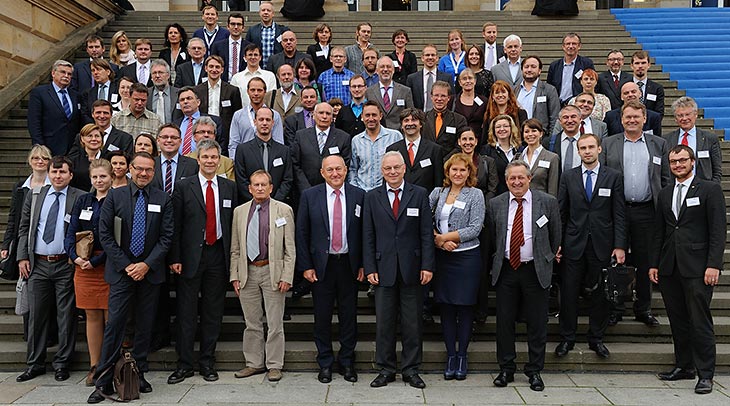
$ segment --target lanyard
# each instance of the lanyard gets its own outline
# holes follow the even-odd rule
[[[449,54],[450,59],[454,70],[454,74],[458,76],[458,68],[462,61],[466,53],[467,52],[462,51],[460,56],[458,60],[456,60],[455,61],[453,52]]]

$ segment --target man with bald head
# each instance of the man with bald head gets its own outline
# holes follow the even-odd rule
[[[624,131],[621,121],[621,108],[617,108],[605,113],[604,121],[607,125],[609,135],[619,134]],[[661,124],[662,118],[660,114],[651,110],[646,110],[646,121],[643,127],[643,131],[648,132],[654,135],[661,136],[662,134]],[[632,82],[627,82],[621,88],[621,99],[624,104],[630,101],[635,101],[640,102],[641,95],[641,91],[636,83]]]
[[[297,39],[296,34],[292,31],[285,31],[281,36],[281,43],[283,47],[283,51],[272,55],[268,60],[266,66],[266,70],[276,73],[282,65],[287,64],[293,67],[297,66],[300,60],[306,58],[311,60],[311,56],[303,52],[297,51]]]
[[[380,107],[383,112],[382,125],[390,129],[398,130],[400,127],[400,114],[403,109],[414,107],[411,89],[392,80],[394,71],[393,61],[389,57],[385,56],[379,59],[377,63],[377,71],[379,78],[379,82],[369,87],[366,93],[367,100],[375,101]]]

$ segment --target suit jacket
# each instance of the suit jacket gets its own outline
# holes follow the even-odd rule
[[[320,154],[316,135],[320,131],[315,127],[303,129],[296,132],[296,142],[290,146],[291,151],[294,176],[298,191],[301,193],[313,186],[324,183],[324,180],[320,173],[321,163],[324,158],[330,155],[340,155],[348,166],[351,158],[351,137],[343,131],[331,127],[323,148]]]
[[[256,24],[256,25],[249,27],[244,40],[254,43],[261,49],[263,49],[262,44],[262,40],[261,31],[264,26],[260,23]],[[281,35],[285,32],[290,30],[287,26],[274,22],[274,32],[275,30],[274,39],[274,47],[272,55],[278,53],[283,52],[283,47],[281,43]],[[262,64],[264,62],[262,57]]]
[[[132,78],[135,82],[139,82],[139,79],[137,77],[137,73],[139,62],[135,62],[130,64],[123,67],[119,70],[119,78],[126,76]],[[151,66],[150,68],[150,72],[147,72],[148,76],[148,81],[144,84],[148,87],[154,86],[153,85],[151,74]]]
[[[584,120],[590,120],[591,125],[593,134],[598,135],[602,139],[608,136],[608,128],[606,123],[600,120],[589,117]],[[562,127],[559,121],[556,122],[553,128],[552,134],[560,134],[562,131]]]
[[[35,265],[35,249],[38,226],[44,201],[49,190],[53,186],[47,185],[42,187],[33,189],[26,194],[22,209],[21,218],[18,230],[17,261],[30,260],[31,272]],[[76,200],[87,192],[69,186],[66,193],[65,206],[61,215],[70,217]],[[64,221],[64,236],[69,226],[69,221]],[[36,196],[35,207],[31,208],[34,194]]]
[[[298,93],[296,88],[292,88],[295,92],[291,97],[290,101],[286,109],[284,108],[284,104],[281,87],[273,90],[268,91],[264,97],[264,103],[269,107],[278,112],[282,118],[286,121],[287,118],[295,114],[298,110],[302,110],[301,102],[300,95],[301,97],[300,90]]]
[[[465,131],[470,129],[465,117],[458,113],[453,112],[449,110],[442,111],[442,126],[440,131],[437,135],[435,122],[437,114],[433,109],[426,113],[426,120],[421,131],[423,138],[436,143],[442,148],[442,155],[445,156],[458,148],[457,142],[460,134]]]
[[[532,167],[530,172],[532,177],[530,183],[530,190],[538,190],[551,195],[557,198],[559,185],[561,162],[558,154],[543,148],[536,158],[536,162]],[[528,150],[526,147],[520,155],[519,159],[527,162],[526,155]]]
[[[274,54],[269,58],[265,69],[274,73],[277,74],[279,68],[286,63],[285,61],[286,59],[283,51]],[[294,63],[291,67],[295,67],[301,60],[306,58],[311,60],[311,56],[306,53],[298,51],[295,51],[294,59]]]
[[[211,55],[217,55],[224,59],[224,63],[223,72],[220,79],[228,83],[230,81],[229,72],[230,61],[229,50],[229,37],[215,43],[211,47]],[[237,73],[242,71],[247,67],[244,57],[244,49],[252,42],[240,38],[240,44],[238,52],[238,63],[239,67]]]
[[[31,138],[32,144],[39,144],[47,146],[51,151],[53,155],[65,155],[71,147],[74,137],[79,131],[81,118],[79,98],[75,91],[67,89],[71,102],[72,115],[69,119],[65,113],[62,105],[52,83],[35,87],[30,93],[27,117],[27,125]]]
[[[363,122],[361,117],[356,117],[350,105],[342,107],[339,112],[334,123],[336,128],[343,130],[347,133],[352,137],[366,130]]]
[[[380,286],[391,287],[395,285],[399,273],[405,285],[420,285],[420,270],[434,271],[433,227],[427,191],[419,186],[404,182],[397,219],[394,215],[388,196],[388,186],[385,181],[382,185],[366,193],[364,200],[363,235],[363,257],[364,271],[366,275],[377,273]]]
[[[494,66],[491,70],[495,80],[502,80],[510,84],[513,88],[517,88],[523,83],[523,78],[521,68],[521,58],[520,61],[520,69],[518,69],[517,75],[515,80],[513,80],[509,69],[509,59],[501,62]]]
[[[257,136],[254,139],[245,143],[238,145],[234,162],[237,183],[239,196],[239,202],[245,202],[249,201],[253,198],[248,189],[250,182],[249,178],[252,173],[260,169],[264,169],[262,141]],[[283,201],[288,197],[293,185],[293,174],[291,154],[289,147],[272,140],[270,140],[268,149],[269,153],[268,171],[272,178],[273,186],[272,197],[277,200]]]
[[[411,91],[413,100],[413,106],[422,110],[424,110],[425,105],[424,94],[425,91],[423,83],[424,79],[424,70],[422,69],[409,75],[406,79],[405,85],[412,90]],[[452,94],[454,93],[453,82],[450,74],[443,72],[437,71],[435,81],[443,81],[450,84],[452,87]]]
[[[722,179],[722,152],[719,143],[718,136],[711,132],[700,128],[696,128],[695,174],[701,179],[714,181],[720,183]],[[681,129],[678,129],[671,132],[664,137],[667,142],[667,148],[670,149],[680,143]]]
[[[561,236],[562,232],[559,206],[556,198],[540,191],[529,191],[532,195],[532,235],[534,264],[538,280],[543,289],[550,287],[553,268],[553,261],[558,250],[561,245]],[[499,279],[502,265],[505,260],[507,227],[508,223],[510,193],[504,193],[490,200],[487,211],[487,230],[494,230],[495,235],[491,242],[492,264],[492,284],[496,285]],[[549,221],[541,227],[537,225],[537,221],[544,216]]]
[[[506,54],[505,54],[503,45],[497,44],[499,43],[495,43],[496,51],[496,53],[495,66],[501,62],[502,60],[507,58]],[[486,53],[486,44],[484,41],[481,46],[484,55],[485,61],[485,63],[487,58]]]
[[[201,117],[204,116],[210,117],[216,124],[216,140],[222,148],[222,154],[225,155],[227,154],[229,141],[229,134],[224,132],[225,127],[220,117],[203,113],[201,108],[202,106],[202,101],[199,110],[201,113]],[[185,115],[177,117],[172,122],[180,128],[182,123],[185,119]]]
[[[583,90],[578,73],[586,69],[595,69],[593,62],[590,58],[578,55],[574,61],[574,66],[572,82],[572,90],[571,97],[577,95],[583,91]],[[559,59],[554,61],[550,64],[547,77],[547,82],[555,87],[556,90],[559,96],[561,94],[564,58]]]
[[[176,67],[190,60],[191,57],[187,54],[187,49],[181,49],[178,55],[174,64],[172,63],[171,58],[172,58],[171,53],[171,49],[167,48],[163,48],[159,53],[158,58],[166,61],[170,67],[176,69]]]
[[[125,151],[130,158],[134,152],[134,142],[133,137],[129,134],[112,126],[108,137],[102,149],[101,154],[102,158],[106,158],[107,153],[119,150]],[[67,155],[71,156],[79,153],[82,149],[80,145],[80,134],[77,134],[73,144]]]
[[[323,281],[329,257],[330,239],[331,234],[327,201],[326,185],[322,183],[306,190],[301,195],[297,216],[296,238],[297,248],[296,269],[299,274],[309,269],[314,269],[318,280]],[[356,278],[358,271],[362,266],[362,210],[365,192],[361,189],[346,182],[343,186],[346,208],[343,218],[345,224],[348,249],[348,257],[353,277]]]
[[[74,67],[71,81],[70,88],[80,94],[89,89],[92,88],[92,76],[90,67],[91,63],[91,60],[87,58],[86,60],[74,64]],[[120,67],[110,61],[108,61],[114,74],[117,75]]]
[[[506,168],[510,161],[505,153],[499,148],[488,144],[484,144],[481,149],[480,154],[488,156],[494,159],[498,178],[498,181],[495,195],[499,195],[507,191],[508,189],[506,185],[505,174]],[[519,147],[514,153],[514,157],[519,157],[525,147]]]
[[[269,209],[269,243],[268,247],[269,271],[271,279],[271,290],[278,291],[278,282],[283,281],[292,284],[296,256],[295,237],[295,226],[292,208],[284,203],[271,199]],[[248,201],[234,210],[232,231],[230,277],[230,281],[239,280],[241,289],[246,286],[248,274],[247,240],[248,217],[253,201]],[[280,225],[283,219],[284,225],[277,226],[278,221]]]
[[[595,256],[601,261],[608,261],[614,248],[627,249],[627,243],[625,221],[625,204],[623,178],[621,173],[611,168],[600,165],[592,194],[591,202],[587,201],[581,165],[564,173],[560,180],[560,187],[558,197],[563,227],[563,247],[562,252],[565,257],[572,260],[580,260],[585,254],[588,239],[591,238]]]
[[[316,70],[316,75],[313,79],[317,79],[321,73],[331,68],[332,64],[329,59],[329,53],[326,55],[321,54],[317,55],[318,52],[322,52],[322,48],[320,44],[316,43],[308,46],[306,52],[314,62]],[[332,49],[332,45],[330,45],[329,51],[330,53]]]
[[[703,278],[707,267],[722,269],[724,262],[723,257],[726,235],[726,218],[724,197],[722,188],[718,183],[699,179],[696,175],[690,186],[680,210],[678,219],[671,210],[674,204],[672,197],[675,187],[674,182],[664,188],[659,194],[650,260],[650,268],[659,268],[659,276],[668,276],[676,273],[685,278]]]
[[[416,56],[413,52],[406,50],[404,54],[402,65],[399,61],[395,51],[394,51],[387,55],[390,57],[397,66],[394,66],[393,80],[399,83],[407,86],[407,77],[417,72],[418,66],[418,62]]]
[[[664,139],[660,137],[644,133],[644,137],[651,161],[646,163],[649,167],[651,190],[654,204],[656,205],[659,193],[663,187],[670,183],[670,173],[668,159],[668,147]],[[602,151],[599,156],[599,160],[602,167],[606,166],[618,170],[622,175],[624,171],[624,133],[606,137],[602,144]]]
[[[149,270],[145,277],[150,284],[160,284],[165,281],[166,269],[165,259],[172,242],[174,230],[173,208],[171,198],[162,190],[149,186],[145,188],[147,206],[144,250],[138,259],[131,253],[130,248],[134,212],[137,198],[134,194],[137,189],[136,185],[131,182],[128,186],[110,190],[102,206],[99,227],[100,240],[107,257],[105,269],[105,279],[107,283],[113,284],[119,282],[125,273],[125,268],[130,264],[143,261],[149,266]],[[121,245],[115,241],[115,224],[121,219],[120,239]]]
[[[242,103],[239,88],[221,80],[221,85],[218,110],[220,121],[222,125],[220,131],[220,139],[226,140],[225,146],[221,145],[223,154],[227,156],[228,146],[228,141],[230,138],[230,129],[234,113],[242,108]],[[209,115],[208,83],[207,81],[195,87],[195,91],[201,101],[199,109],[204,115]]]
[[[622,70],[619,75],[619,85],[617,89],[614,85],[613,74],[609,71],[604,71],[599,74],[597,84],[595,90],[597,93],[601,93],[607,96],[610,100],[612,109],[616,109],[622,106],[623,102],[621,99],[620,90],[623,85],[628,82],[632,82],[633,75]]]
[[[609,135],[615,135],[623,132],[624,130],[621,120],[621,109],[617,108],[606,113],[603,121],[607,124],[607,131]],[[652,135],[662,137],[662,116],[654,111],[647,109],[647,119],[643,127],[643,131],[650,131]]]
[[[230,36],[230,32],[224,27],[219,26],[213,38],[209,42],[205,31],[205,27],[203,27],[196,29],[191,38],[199,38],[203,40],[206,44],[206,52],[205,56],[206,58],[211,55],[211,46],[216,42],[226,39]]]
[[[95,101],[98,100],[99,85],[98,82],[95,86],[85,90],[80,97],[82,124],[94,123],[92,116],[92,106]],[[118,93],[118,83],[114,81],[110,81],[109,88],[107,91],[108,100],[111,102],[115,102],[121,99]]]
[[[291,147],[296,141],[296,133],[301,130],[306,129],[304,117],[304,112],[303,110],[298,113],[291,115],[284,120],[284,136],[285,144]],[[312,111],[312,115],[314,114]]]
[[[663,117],[665,108],[665,94],[664,87],[660,84],[648,78],[644,81],[646,82],[645,89],[646,87],[645,94],[644,103],[647,109],[654,111],[658,113]]]
[[[443,149],[437,144],[422,137],[414,158],[414,163],[412,166],[409,159],[407,142],[405,139],[397,142],[387,147],[386,151],[397,151],[403,156],[406,166],[405,181],[422,187],[430,193],[435,187],[439,187],[443,185],[444,174],[443,165]]]
[[[375,101],[381,108],[383,112],[383,118],[380,124],[389,129],[400,130],[400,112],[406,108],[414,107],[411,90],[407,87],[396,82],[392,82],[391,85],[393,87],[392,92],[393,95],[390,101],[390,109],[385,109],[382,96],[380,90],[380,84],[378,83],[369,87],[366,92],[366,96],[367,100]]]
[[[191,279],[198,273],[203,246],[205,244],[206,214],[206,203],[198,176],[191,176],[179,182],[179,187],[175,188],[172,198],[172,202],[174,210],[174,231],[172,243],[168,257],[168,263],[182,263],[182,278]],[[233,216],[233,211],[237,206],[237,192],[235,182],[218,176],[217,181],[218,185],[220,222],[222,230],[222,239],[226,269],[230,269],[231,231]]]
[[[177,188],[178,182],[192,176],[196,175],[199,170],[197,160],[184,156],[178,154],[178,161],[173,182],[173,192]],[[162,166],[161,162],[163,158],[161,154],[160,156],[155,157],[155,173],[151,185],[161,190],[164,190],[164,172],[165,170]]]
[[[177,89],[187,86],[197,86],[205,82],[203,78],[207,78],[207,73],[202,66],[201,71],[197,81],[195,80],[195,76],[192,63],[192,60],[189,60],[176,66],[175,69],[176,75],[174,85]]]
[[[179,120],[184,116],[179,106],[178,97],[179,88],[171,86],[168,86],[169,96],[169,103],[165,102],[165,117],[170,117],[170,122],[174,122]],[[155,112],[156,103],[157,99],[155,97],[155,86],[148,88],[148,97],[146,109],[150,111]]]
[[[532,118],[539,120],[545,129],[545,134],[551,134],[552,130],[558,119],[561,103],[559,97],[559,92],[551,85],[539,79],[533,100],[533,106],[522,106],[527,110],[532,109]],[[519,95],[520,87],[514,87],[515,95]],[[543,97],[546,99],[544,103],[537,100]]]

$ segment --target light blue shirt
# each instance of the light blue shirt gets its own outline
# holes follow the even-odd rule
[[[167,170],[167,166],[171,164],[172,179],[172,189],[174,192],[175,182],[175,178],[180,154],[176,154],[173,158],[170,158],[172,164],[168,163],[166,158],[162,155],[160,156],[161,162],[161,169],[162,173],[161,174],[163,190],[165,190],[166,182],[165,184]]]
[[[203,63],[197,63],[193,61],[192,62],[193,71],[194,75],[195,82],[197,85],[200,79],[201,73],[203,69]]]
[[[624,185],[626,201],[638,203],[651,201],[652,197],[650,182],[649,169],[652,164],[651,159],[645,139],[643,134],[635,143],[624,137],[624,160],[623,164],[624,168]]]
[[[695,159],[698,160],[697,154],[697,150],[696,146],[697,142],[696,131],[696,127],[692,127],[689,131],[687,131],[688,135],[687,137],[688,145],[693,151],[695,154]],[[682,139],[685,131],[680,128],[679,131],[679,135],[677,143],[678,145],[682,145]]]
[[[232,119],[229,135],[229,157],[235,159],[236,150],[238,145],[252,140],[256,135],[256,129],[254,123],[254,119],[255,113],[253,107],[244,104],[243,108],[235,112]],[[274,114],[273,126],[271,131],[273,140],[285,146],[283,131],[283,126],[280,114],[276,111],[272,110]]]
[[[591,176],[592,184],[592,191],[596,191],[595,190],[598,174],[600,167],[600,163],[597,163],[596,167],[591,170],[592,172]],[[585,186],[587,179],[588,174],[587,173],[588,169],[584,166],[586,165],[581,165],[582,176],[583,180],[583,186],[585,190]]]
[[[60,93],[61,89],[61,88],[57,86],[54,82],[51,82],[52,85],[62,106],[63,106],[63,101],[64,95]],[[67,101],[72,113],[73,113],[74,109],[74,106],[68,92],[68,88],[69,87],[65,88],[66,92],[65,97]]]
[[[539,80],[536,80],[529,91],[526,89],[524,81],[520,84],[520,89],[517,98],[518,104],[526,111],[528,119],[531,119],[533,115],[535,96],[538,83]]]
[[[185,137],[188,127],[195,124],[201,115],[199,110],[192,115],[193,120],[192,124],[190,123],[189,116],[184,116],[180,126],[180,132],[182,137],[181,144],[179,148],[179,153],[182,154],[185,143]],[[191,133],[191,152],[196,150],[196,143],[194,138],[194,134]]]
[[[354,185],[366,191],[372,190],[382,184],[381,160],[388,146],[403,139],[402,135],[399,131],[393,130],[380,126],[380,131],[375,140],[371,140],[366,131],[355,136],[352,140],[352,156],[349,171],[349,182]]]
[[[521,62],[522,58],[519,58],[517,62],[513,64],[511,61],[508,61],[508,66],[513,83],[517,78],[518,74],[521,70]]]
[[[575,60],[569,64],[564,62],[563,63],[563,68],[561,85],[560,98],[561,101],[566,101],[570,99],[573,95],[573,89],[572,89],[574,69],[575,69]]]
[[[44,199],[39,218],[38,226],[36,232],[35,254],[47,256],[50,255],[57,255],[66,253],[64,246],[66,206],[66,199],[68,191],[68,186],[60,191],[58,216],[54,219],[48,219],[50,209],[56,198],[53,193],[57,191],[52,187],[50,187]],[[43,235],[46,225],[49,220],[55,220],[56,224],[54,238],[52,242],[48,245],[43,239]]]

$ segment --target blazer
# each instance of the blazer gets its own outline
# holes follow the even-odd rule
[[[303,109],[301,103],[301,92],[297,91],[296,87],[293,87],[294,92],[286,109],[284,108],[284,104],[281,87],[274,89],[267,92],[264,97],[264,104],[276,111],[277,111],[284,120],[290,116]]]
[[[350,105],[346,105],[341,108],[335,120],[335,127],[346,132],[352,137],[364,131],[365,131],[365,126],[362,120],[362,117],[356,117]]]
[[[35,249],[38,226],[44,201],[51,185],[46,185],[39,188],[34,188],[25,196],[18,230],[17,261],[26,260],[30,260],[31,273],[35,266]],[[65,218],[69,218],[73,210],[76,200],[87,192],[68,186],[66,195],[64,211]],[[69,221],[64,221],[64,237],[69,225]],[[33,196],[36,196],[35,206],[31,208],[33,201]]]
[[[130,158],[134,152],[134,142],[133,137],[129,134],[112,126],[107,140],[102,148],[101,153],[102,158],[107,158],[106,155],[110,152],[118,150],[123,150]],[[80,145],[80,134],[76,134],[73,144],[67,155],[72,156],[80,153],[82,149]]]
[[[192,59],[176,66],[175,69],[176,74],[174,83],[174,87],[179,88],[177,89],[187,86],[197,86],[204,83],[207,73],[203,66],[202,68],[197,81],[196,81],[192,63]]]
[[[174,232],[171,246],[168,257],[168,262],[173,264],[178,263],[182,264],[182,271],[181,276],[186,279],[192,279],[198,272],[202,252],[205,242],[206,216],[206,204],[200,181],[199,176],[192,176],[180,181],[179,187],[176,187],[172,196],[172,203],[174,211]],[[222,240],[226,269],[230,269],[231,231],[233,216],[233,211],[237,206],[237,192],[235,182],[218,176],[217,180],[219,197],[219,220],[222,230]]]
[[[280,281],[292,284],[295,265],[296,254],[295,237],[295,226],[292,208],[284,203],[270,198],[269,215],[268,257],[272,291],[278,291],[278,285]],[[251,200],[238,207],[234,210],[233,217],[230,264],[230,281],[239,280],[241,289],[246,286],[248,274],[247,240],[248,217],[252,204]]]
[[[327,199],[326,185],[322,183],[302,192],[296,219],[296,240],[297,248],[296,269],[299,274],[309,269],[314,269],[319,280],[324,280],[326,270],[329,257],[330,239],[331,235]],[[346,209],[343,218],[345,224],[348,249],[348,257],[353,277],[357,277],[358,270],[363,267],[362,262],[362,209],[364,202],[365,191],[346,182],[343,184]]]
[[[724,264],[723,257],[726,235],[726,218],[724,198],[722,188],[718,183],[704,180],[694,177],[680,210],[678,219],[672,212],[674,183],[664,188],[659,194],[650,260],[650,268],[658,268],[660,276],[668,276],[676,273],[685,278],[703,278],[707,267],[722,269]],[[692,201],[698,204],[688,205]]]
[[[178,155],[178,161],[173,182],[173,192],[177,188],[178,182],[192,176],[197,175],[199,168],[197,160],[190,158],[186,156]],[[151,185],[161,190],[164,190],[164,170],[161,164],[163,157],[160,155],[155,158],[155,173]]]
[[[171,60],[172,56],[171,55],[171,48],[165,48],[160,50],[158,58],[166,61],[170,67],[176,69],[176,67],[190,60],[191,57],[187,54],[187,49],[182,47],[179,53],[174,64],[173,64]]]
[[[664,87],[660,84],[650,79],[646,79],[644,103],[647,109],[659,113],[663,118],[665,107],[665,94]]]
[[[174,230],[173,208],[170,196],[162,190],[149,186],[145,188],[147,207],[145,231],[145,241],[143,253],[137,258],[131,253],[130,248],[134,212],[136,203],[136,198],[135,194],[138,189],[133,182],[126,186],[109,190],[108,194],[102,207],[99,228],[100,240],[107,257],[105,269],[105,279],[107,283],[112,284],[119,282],[126,273],[125,268],[130,264],[143,261],[150,267],[145,279],[152,284],[162,284],[166,279],[166,266],[165,259],[172,242]],[[121,235],[120,244],[115,241],[115,226],[120,220],[121,226],[119,231]]]
[[[670,183],[670,173],[668,159],[668,147],[664,139],[660,137],[644,133],[644,137],[651,161],[646,163],[649,167],[651,192],[653,197],[653,201],[656,206],[659,193],[663,187]],[[624,172],[624,134],[622,133],[605,138],[602,143],[602,151],[599,155],[599,160],[602,167],[606,166],[618,170],[622,175]]]
[[[242,108],[242,103],[240,95],[240,89],[224,81],[220,81],[221,86],[218,109],[219,109],[219,118],[222,125],[218,132],[220,136],[219,140],[225,140],[225,146],[221,145],[224,156],[228,154],[228,142],[230,139],[230,130],[234,113]],[[208,83],[207,81],[195,87],[195,92],[198,96],[200,101],[199,109],[202,114],[209,115]]]
[[[485,204],[495,196],[498,184],[498,178],[496,166],[496,161],[490,156],[479,154],[479,164],[477,167],[477,182],[476,187],[483,191]]]
[[[211,46],[216,42],[220,41],[229,37],[230,33],[227,28],[219,26],[212,39],[209,42],[207,36],[205,32],[205,27],[203,27],[196,29],[191,38],[199,38],[203,40],[206,45],[206,52],[205,56],[206,58],[211,55]]]
[[[26,196],[30,190],[28,187],[24,187],[26,180],[22,179],[13,186],[10,206],[7,219],[6,231],[5,232],[2,243],[2,250],[10,250],[11,243],[15,242],[17,248],[18,231],[22,215],[23,204]]]
[[[222,154],[225,155],[228,150],[229,139],[229,133],[224,133],[224,125],[220,117],[203,113],[199,105],[200,116],[206,116],[211,118],[215,122],[216,126],[216,140],[222,148]],[[186,116],[181,115],[173,120],[173,123],[178,126],[178,129],[182,127],[182,123]],[[202,107],[202,101],[201,104]]]
[[[507,58],[506,54],[505,54],[503,45],[499,44],[495,41],[496,53],[495,66]],[[486,44],[484,41],[481,46],[484,55],[485,61],[485,63],[487,58],[486,53]]]
[[[237,146],[234,165],[239,196],[239,202],[247,202],[253,198],[248,189],[250,175],[257,170],[264,169],[263,157],[262,153],[263,149],[261,139],[257,136],[250,141]],[[272,197],[283,202],[289,195],[294,184],[291,154],[289,147],[270,139],[268,148],[269,154],[268,171],[272,178],[273,184]]]
[[[65,155],[71,147],[74,137],[79,132],[81,119],[79,97],[75,91],[67,89],[71,102],[72,115],[69,119],[65,113],[62,105],[52,83],[37,86],[30,92],[27,117],[27,127],[33,144],[39,144],[47,146],[51,151],[53,155]]]
[[[92,87],[92,76],[90,66],[92,61],[88,58],[83,61],[74,64],[71,82],[69,87],[78,93],[82,93]],[[118,77],[119,67],[109,60],[108,61],[114,74]]]
[[[617,108],[606,113],[603,121],[606,122],[608,134],[613,135],[623,133],[624,129],[621,120],[621,109]],[[661,137],[662,135],[662,116],[654,111],[647,109],[646,114],[647,119],[642,129],[649,132],[653,135]]]
[[[391,85],[393,87],[392,92],[393,96],[390,101],[390,109],[385,109],[383,102],[383,98],[380,91],[380,82],[369,87],[366,91],[366,99],[374,101],[380,106],[383,113],[383,118],[380,124],[389,129],[400,130],[400,112],[406,108],[414,107],[411,90],[407,87],[396,82],[392,82]]]
[[[523,78],[521,68],[521,63],[522,59],[520,57],[520,68],[517,73],[515,80],[512,80],[511,73],[509,69],[509,61],[508,59],[499,63],[493,67],[492,67],[491,71],[494,77],[494,80],[502,80],[510,84],[514,88],[519,88],[523,81]]]
[[[584,120],[590,120],[591,125],[593,134],[597,135],[602,139],[608,136],[608,128],[606,123],[600,120],[589,117]],[[553,130],[552,134],[560,134],[562,131],[562,127],[559,121],[556,121]]]
[[[609,71],[604,71],[599,74],[595,92],[606,95],[611,103],[611,108],[614,109],[621,107],[623,103],[620,93],[620,89],[624,84],[633,80],[633,75],[622,70],[619,75],[619,85],[617,89],[614,85],[613,73]]]
[[[588,239],[591,238],[595,256],[601,261],[608,262],[614,248],[627,249],[627,243],[625,221],[625,204],[623,178],[621,173],[611,168],[601,165],[598,169],[597,179],[593,189],[591,202],[587,200],[581,166],[566,171],[560,179],[560,187],[558,195],[563,229],[563,236],[562,253],[566,258],[577,261],[584,257]]]
[[[165,117],[170,117],[170,121],[174,122],[179,120],[184,116],[179,105],[178,98],[179,88],[172,86],[168,86],[169,96],[170,102],[165,104]],[[155,113],[155,105],[157,100],[155,97],[155,86],[148,88],[148,97],[146,109]]]
[[[420,285],[420,271],[433,271],[435,261],[432,220],[427,191],[419,186],[404,181],[397,218],[395,217],[389,200],[387,182],[382,185],[366,193],[364,200],[363,229],[363,259],[364,271],[366,275],[378,273],[380,287],[393,287],[399,274],[405,286]]]
[[[508,189],[506,185],[505,175],[505,171],[509,161],[506,154],[499,148],[488,144],[484,144],[481,149],[480,154],[488,156],[494,159],[495,163],[498,180],[497,186],[495,194],[497,196],[507,191]],[[520,146],[514,153],[514,157],[519,157],[525,147]]]
[[[558,202],[556,198],[540,191],[530,191],[533,200],[532,205],[532,235],[534,264],[538,280],[543,289],[550,287],[553,268],[553,261],[561,243],[562,228]],[[497,285],[506,253],[506,239],[508,222],[510,193],[503,193],[490,200],[487,210],[487,229],[492,231],[496,234],[491,241],[492,265],[492,284]],[[549,221],[541,227],[536,222],[544,216]]]
[[[99,238],[99,221],[101,209],[104,199],[100,202],[96,196],[96,191],[84,194],[77,198],[74,205],[67,228],[64,242],[64,246],[71,262],[73,262],[79,257],[76,251],[76,233],[82,231],[92,231],[93,235],[92,253],[88,259],[91,265],[95,268],[105,263],[106,259],[106,255],[103,251]],[[91,210],[91,217],[85,220],[80,218],[82,210]],[[102,251],[95,255],[94,251]]]
[[[443,185],[444,174],[443,165],[443,152],[441,146],[422,137],[414,158],[414,163],[412,166],[409,159],[407,141],[404,139],[388,146],[385,151],[397,151],[403,156],[406,168],[405,181],[422,187],[429,192],[435,188]]]
[[[394,50],[388,55],[394,63],[394,71],[392,79],[396,82],[407,86],[407,77],[417,72],[418,64],[416,56],[413,52],[406,50],[403,59],[403,63],[401,64]]]
[[[229,74],[230,59],[229,52],[229,38],[225,38],[225,39],[218,41],[211,46],[210,53],[212,55],[218,55],[224,60],[223,72],[220,79],[228,83],[230,81]],[[240,43],[238,55],[238,65],[239,67],[237,72],[243,71],[247,65],[245,59],[244,50],[252,42],[248,40],[240,39]]]
[[[234,163],[232,159],[224,155],[221,155],[219,165],[215,174],[223,178],[235,181]],[[185,156],[197,160],[198,156],[198,151],[195,150]]]
[[[436,143],[442,148],[443,156],[447,155],[458,148],[457,142],[460,134],[470,129],[465,117],[458,113],[448,110],[442,111],[442,126],[440,131],[437,135],[435,122],[437,114],[433,108],[426,113],[426,119],[421,132],[423,137],[428,140]]]
[[[718,136],[709,131],[695,127],[696,133],[695,170],[695,174],[701,179],[714,181],[720,183],[722,179],[722,152],[719,143]],[[681,129],[678,129],[671,132],[664,137],[667,142],[667,148],[670,149],[680,143]]]
[[[582,92],[583,90],[578,73],[586,69],[595,69],[593,62],[590,58],[579,55],[577,55],[574,64],[572,83],[572,91],[571,96],[574,96]],[[547,82],[555,87],[558,95],[561,93],[563,72],[564,58],[557,59],[550,64],[547,77]]]
[[[284,120],[284,140],[286,145],[290,147],[296,142],[296,133],[301,130],[306,129],[306,126],[304,118],[304,109],[298,113],[291,115]],[[312,110],[312,116],[314,113]]]
[[[530,171],[532,177],[530,183],[530,190],[538,190],[551,195],[557,198],[559,185],[561,162],[558,154],[550,151],[543,147],[537,157],[535,162]],[[526,157],[528,148],[525,148],[519,156],[519,159],[527,162]]]
[[[290,146],[294,176],[298,191],[301,193],[313,186],[324,183],[324,180],[320,173],[321,164],[323,159],[330,155],[340,155],[348,167],[352,155],[351,150],[351,137],[343,131],[331,127],[323,148],[321,154],[319,151],[317,136],[319,130],[315,127],[303,129],[296,132],[296,141]]]
[[[449,212],[448,223],[448,230],[439,230],[439,218],[447,199],[450,188],[442,187],[437,187],[429,194],[429,202],[433,215],[434,229],[443,234],[448,232],[457,231],[460,239],[458,246],[461,249],[473,248],[479,245],[479,236],[484,224],[484,218],[486,210],[483,192],[476,187],[466,187],[462,188],[455,201],[464,203],[464,207],[458,207],[454,204]]]
[[[99,84],[97,83],[94,87],[89,88],[82,92],[80,99],[80,110],[83,124],[95,123],[92,116],[92,106],[95,101],[98,100]],[[118,93],[118,83],[114,81],[110,81],[109,88],[107,91],[108,101],[117,101],[121,99]]]
[[[306,52],[310,57],[314,63],[316,71],[316,76],[309,78],[312,79],[318,79],[319,75],[323,72],[333,67],[329,57],[329,52],[331,52],[333,45],[330,44],[329,51],[327,55],[322,54],[318,55],[316,54],[322,52],[322,48],[320,44],[316,43],[308,46]]]
[[[137,73],[139,62],[135,61],[135,62],[125,66],[120,69],[118,77],[120,78],[126,76],[132,78],[135,82],[139,82],[139,79],[137,77]],[[144,84],[148,87],[154,86],[153,85],[151,73],[151,67],[148,73],[148,81]]]
[[[273,22],[274,34],[274,47],[271,55],[278,53],[283,52],[283,47],[281,43],[281,36],[284,32],[289,31],[288,27],[279,23]],[[255,25],[248,28],[245,38],[245,40],[256,44],[261,49],[263,49],[262,42],[262,37],[261,33],[263,26],[261,23]],[[263,67],[264,60],[262,59],[261,63]]]
[[[286,63],[285,61],[286,59],[284,54],[282,50],[282,52],[276,53],[270,56],[266,65],[265,69],[274,73],[277,74],[279,68]],[[296,66],[301,60],[306,58],[311,59],[310,55],[306,53],[298,51],[295,51],[294,59],[294,63],[292,67]]]
[[[411,91],[413,100],[413,106],[422,110],[424,110],[425,104],[424,95],[425,91],[423,82],[425,73],[423,69],[407,76],[405,85],[412,90]],[[450,74],[443,72],[437,70],[435,81],[443,81],[450,84],[452,95],[454,92],[453,83],[452,83]]]
[[[532,109],[532,118],[538,119],[545,129],[545,134],[552,134],[552,129],[558,119],[561,104],[557,89],[542,80],[538,80],[537,87],[533,101],[533,106],[521,106],[526,110]],[[514,87],[515,95],[519,95],[520,87]],[[545,97],[545,102],[538,102],[541,97]]]

